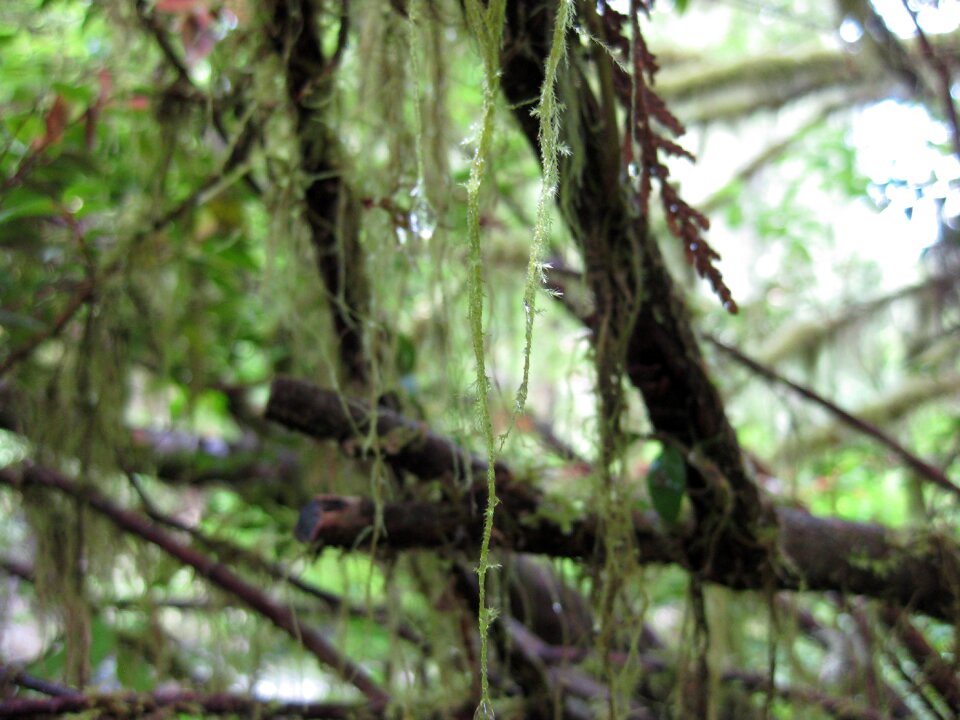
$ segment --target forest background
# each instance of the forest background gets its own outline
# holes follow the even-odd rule
[[[26,0],[0,8],[0,716],[539,717],[547,718],[958,717],[960,420],[960,130],[955,109],[960,4],[930,0],[591,2],[528,0],[224,0]]]

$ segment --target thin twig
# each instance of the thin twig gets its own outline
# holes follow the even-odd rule
[[[951,132],[951,136],[955,155],[960,161],[960,126],[952,93],[952,84],[949,67],[935,51],[922,29],[920,25],[917,13],[908,0],[902,0],[903,5],[913,20],[917,35],[917,39],[927,64],[933,69],[938,78],[940,95]]]
[[[147,8],[148,4],[145,0],[137,0],[136,5],[137,14],[144,28],[152,35],[165,58],[177,75],[180,82],[202,96],[203,92],[195,85],[187,67],[174,48],[165,30]],[[226,127],[221,110],[214,105],[211,109],[213,123],[219,137],[228,146],[232,145]],[[262,196],[263,192],[247,167],[244,172],[243,179],[254,194]],[[243,157],[230,157],[237,165],[242,162]]]
[[[74,316],[80,308],[92,298],[94,291],[94,283],[86,280],[80,286],[66,307],[49,327],[35,334],[25,343],[11,352],[0,366],[0,378],[14,366],[25,359],[44,341],[57,336]]]
[[[253,586],[222,564],[180,542],[139,514],[123,509],[92,489],[82,488],[75,482],[51,469],[27,465],[20,474],[9,468],[0,470],[0,482],[15,486],[22,484],[39,486],[57,490],[78,500],[105,516],[122,529],[156,546],[195,570],[198,574],[269,620],[299,643],[322,663],[331,668],[343,679],[358,688],[377,710],[383,707],[391,700],[389,694],[382,688],[359,666],[344,656],[315,628],[303,624],[291,609],[277,603],[261,590]]]
[[[907,449],[875,425],[855,416],[808,388],[789,380],[770,368],[763,365],[731,346],[710,335],[704,335],[706,340],[744,366],[767,380],[781,384],[823,408],[852,428],[874,439],[889,449],[921,477],[946,490],[960,496],[960,488],[949,479],[944,472],[925,461]]]
[[[44,694],[53,697],[76,697],[83,694],[76,689],[35,676],[13,667],[0,664],[0,682],[9,682],[22,688]],[[1,708],[0,717],[7,717]]]
[[[886,606],[880,612],[881,619],[892,630],[930,686],[937,692],[955,715],[960,717],[960,681],[956,674],[956,670],[950,666],[931,645],[922,632],[915,626],[904,612],[892,606]]]
[[[189,534],[194,540],[219,557],[242,562],[253,569],[267,574],[274,580],[285,583],[310,596],[320,600],[329,608],[337,612],[344,612],[352,617],[372,620],[383,625],[394,625],[386,608],[376,607],[368,609],[354,605],[335,593],[327,591],[291,573],[289,569],[277,563],[272,562],[252,551],[222,539],[212,537],[159,511],[146,494],[141,484],[133,473],[128,473],[128,478],[143,503],[145,514],[156,522],[176,530]],[[396,622],[396,634],[428,652],[429,644],[422,636],[405,622]]]

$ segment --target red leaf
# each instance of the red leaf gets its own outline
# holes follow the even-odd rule
[[[59,93],[56,97],[52,106],[48,112],[45,119],[46,129],[44,136],[35,140],[33,144],[33,148],[38,151],[46,148],[60,141],[67,123],[67,118],[68,108],[66,102]]]

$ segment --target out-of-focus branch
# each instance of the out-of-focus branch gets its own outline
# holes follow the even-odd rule
[[[0,687],[8,683],[53,697],[73,697],[82,696],[81,692],[73,688],[29,674],[15,667],[0,664]],[[0,705],[0,717],[6,717],[3,713],[1,702]]]
[[[382,710],[373,707],[338,703],[282,703],[262,701],[239,695],[225,693],[209,694],[178,690],[141,694],[134,693],[116,694],[78,694],[40,699],[20,698],[0,701],[0,718],[29,718],[50,717],[78,713],[94,713],[99,717],[144,717],[159,714],[179,713],[267,718],[283,718],[290,717],[355,720],[383,717]]]
[[[285,583],[310,596],[319,600],[332,610],[345,612],[352,617],[372,619],[381,624],[395,626],[397,635],[423,648],[428,647],[426,640],[405,622],[390,620],[387,609],[380,607],[368,609],[351,604],[339,595],[325,590],[291,573],[289,569],[271,561],[252,551],[220,538],[212,537],[157,510],[139,486],[135,484],[145,507],[145,513],[155,522],[188,534],[196,542],[215,554],[223,561],[234,563],[239,562],[256,571],[265,573],[277,583]]]
[[[284,80],[291,110],[295,114],[300,171],[309,181],[303,189],[304,217],[309,226],[319,272],[326,291],[344,379],[355,388],[366,387],[370,379],[370,350],[364,328],[369,307],[369,284],[360,240],[359,203],[346,175],[338,137],[328,129],[327,108],[332,107],[336,84],[326,72],[339,60],[349,36],[349,7],[343,3],[338,36],[338,49],[328,58],[315,19],[319,6],[305,0],[272,0],[265,4],[266,27],[269,44],[284,67]]]
[[[948,123],[951,134],[955,157],[960,161],[960,123],[958,119],[952,92],[953,85],[949,66],[936,52],[921,27],[916,10],[907,0],[902,0],[902,4],[913,20],[919,45],[924,59],[937,76],[939,94]]]
[[[450,440],[430,431],[426,426],[382,407],[371,410],[366,404],[293,378],[281,377],[273,381],[265,413],[266,418],[313,437],[341,441],[364,441],[374,423],[378,442],[377,450],[385,455],[389,461],[423,479],[448,477],[460,484],[485,476],[487,464],[485,460],[461,448]],[[496,470],[497,478],[508,479],[509,471],[505,464],[497,463]]]
[[[848,699],[828,696],[813,688],[772,686],[768,678],[759,674],[736,670],[729,670],[722,674],[721,679],[726,683],[736,683],[742,685],[747,691],[772,693],[792,703],[800,703],[818,707],[830,716],[847,720],[882,720],[887,716],[878,711],[861,705]]]
[[[383,708],[390,699],[388,694],[360,667],[344,656],[316,629],[301,623],[292,610],[275,602],[263,591],[251,585],[223,565],[180,542],[140,515],[121,508],[92,489],[81,487],[68,478],[50,469],[27,465],[19,473],[10,467],[0,470],[0,482],[13,487],[36,486],[59,491],[81,502],[109,519],[120,528],[156,546],[185,564],[222,590],[236,597],[253,610],[266,618],[301,644],[322,663],[335,671],[341,678],[357,687],[368,699],[375,708]]]
[[[167,62],[174,70],[180,84],[202,98],[205,94],[197,88],[186,65],[174,48],[167,33],[154,15],[148,9],[148,3],[144,0],[138,0],[135,4],[138,17],[142,25],[153,37]],[[230,156],[225,164],[225,170],[229,170],[243,163],[248,155],[253,139],[253,124],[246,125],[235,142],[231,142],[221,110],[214,104],[211,111],[214,127],[221,141],[232,148]],[[263,191],[248,169],[244,173],[244,181],[253,193],[261,196]]]
[[[846,425],[875,440],[890,450],[922,478],[948,491],[960,496],[960,488],[949,479],[942,471],[928,463],[904,447],[878,427],[852,414],[808,388],[785,378],[773,370],[759,363],[735,348],[707,334],[706,339],[719,349],[756,374],[770,381],[783,385],[796,393],[820,406],[842,421]]]
[[[929,684],[943,699],[955,716],[960,717],[960,683],[955,668],[950,666],[930,644],[925,637],[902,611],[896,608],[887,606],[880,611],[881,619],[894,633],[899,641],[907,651],[921,674]]]
[[[810,118],[786,137],[764,148],[736,171],[723,187],[703,203],[700,208],[703,213],[710,217],[717,209],[737,200],[739,193],[729,190],[748,182],[763,170],[785,154],[811,130],[819,126],[833,114],[849,109],[850,103],[846,100],[828,103],[821,108]]]
[[[10,369],[26,358],[43,342],[58,335],[84,304],[92,298],[94,293],[94,283],[85,280],[78,288],[65,307],[49,327],[38,332],[31,337],[22,345],[12,350],[0,365],[0,377],[7,373]]]

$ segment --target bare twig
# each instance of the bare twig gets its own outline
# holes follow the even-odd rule
[[[22,688],[44,694],[53,697],[76,697],[81,695],[79,690],[29,674],[17,668],[0,664],[0,683],[9,682]],[[1,708],[0,717],[6,717]]]
[[[850,427],[877,441],[890,450],[921,477],[946,490],[960,496],[960,488],[949,479],[945,473],[922,459],[907,449],[875,425],[855,416],[808,388],[785,378],[778,373],[747,356],[739,350],[707,334],[705,339],[726,354],[758,375],[770,381],[781,384],[825,409]]]
[[[224,693],[205,694],[189,691],[174,690],[144,693],[72,695],[40,699],[19,698],[0,702],[0,718],[38,718],[80,713],[93,713],[99,717],[124,718],[139,718],[156,715],[165,716],[171,713],[178,713],[268,718],[290,717],[358,720],[383,717],[379,708],[337,703],[282,703],[262,701],[240,695]]]
[[[352,617],[367,618],[384,625],[390,625],[395,622],[390,617],[386,608],[376,607],[367,609],[350,603],[339,595],[325,590],[291,573],[289,569],[277,563],[272,562],[252,551],[222,539],[212,537],[157,510],[145,493],[133,474],[128,475],[143,503],[145,513],[155,522],[188,534],[197,542],[221,558],[234,562],[238,560],[254,570],[265,573],[277,582],[285,583],[310,596],[320,600],[331,610],[345,612]],[[427,641],[409,625],[401,621],[394,623],[397,635],[425,649],[429,648]]]
[[[194,91],[199,95],[203,96],[202,91],[197,88],[186,65],[181,59],[171,43],[167,33],[148,8],[148,3],[144,0],[136,0],[136,11],[142,25],[153,37],[169,65],[174,69],[180,83]],[[220,139],[229,146],[232,144],[220,109],[214,105],[211,111],[214,126]],[[242,164],[248,148],[239,146],[246,144],[240,141],[227,162],[227,168]],[[262,195],[263,191],[247,168],[243,174],[243,178],[250,190],[257,195]]]
[[[87,303],[93,296],[94,290],[94,283],[85,280],[79,287],[65,308],[49,327],[35,334],[25,343],[11,352],[0,366],[0,378],[17,364],[25,359],[44,341],[57,336],[83,305]]]
[[[917,35],[917,39],[922,51],[923,57],[936,74],[938,79],[940,97],[950,130],[955,155],[960,161],[960,126],[952,93],[952,81],[950,75],[950,68],[935,51],[920,25],[917,13],[908,0],[902,0],[902,4],[913,20]]]
[[[248,583],[223,565],[178,541],[139,514],[121,508],[92,489],[81,487],[68,478],[50,469],[27,465],[20,474],[9,468],[0,470],[0,483],[16,486],[34,485],[57,490],[78,500],[105,516],[122,529],[156,546],[195,570],[200,575],[224,591],[236,597],[249,607],[266,618],[301,644],[322,663],[333,669],[339,676],[359,689],[377,710],[384,707],[391,697],[363,669],[344,656],[315,628],[302,624],[291,609],[275,602],[264,592]]]
[[[955,715],[960,717],[960,680],[957,676],[955,668],[951,667],[930,644],[925,637],[902,611],[896,608],[888,606],[880,610],[880,615],[885,624],[892,629],[900,642],[907,651],[920,672],[932,688],[934,688]]]

